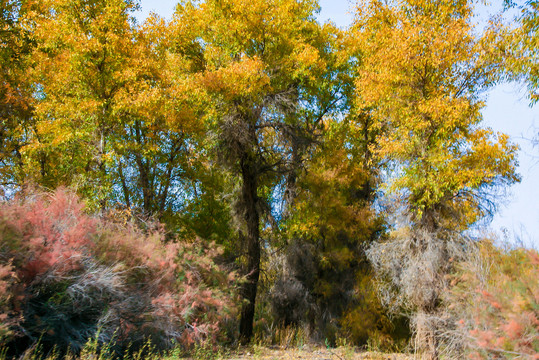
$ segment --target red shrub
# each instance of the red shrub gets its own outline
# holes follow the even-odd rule
[[[80,260],[92,245],[91,237],[95,230],[96,221],[83,213],[83,206],[73,194],[60,190],[51,195],[39,194],[34,196],[30,199],[17,199],[12,203],[1,204],[0,211],[2,215],[2,221],[10,228],[11,232],[17,234],[16,238],[11,240],[11,246],[6,252],[10,253],[22,281],[28,286],[36,277],[55,267],[55,271],[66,272],[78,267]]]
[[[225,318],[233,312],[233,294],[235,277],[216,264],[213,259],[222,254],[222,250],[212,243],[204,247],[201,239],[191,242],[166,242],[162,228],[147,235],[131,224],[127,227],[109,223],[101,226],[99,239],[96,243],[95,255],[105,264],[120,264],[125,270],[127,284],[145,284],[142,292],[150,294],[152,326],[165,334],[166,338],[189,345],[196,342],[217,340],[219,325]]]
[[[58,276],[62,276],[80,267],[81,260],[90,250],[93,244],[91,237],[95,230],[96,221],[83,213],[83,206],[73,194],[61,190],[53,194],[37,194],[25,199],[16,198],[13,202],[0,204],[0,238],[1,242],[0,253],[0,303],[4,327],[10,327],[12,331],[20,323],[23,308],[28,296],[26,292],[28,288],[34,285],[47,273],[54,273]]]
[[[77,352],[89,338],[98,334],[100,343],[114,339],[120,348],[128,344],[141,345],[150,337],[159,347],[166,347],[178,342],[188,346],[196,342],[219,340],[220,325],[232,311],[234,279],[212,260],[221,253],[213,244],[205,244],[199,239],[193,242],[165,241],[164,230],[159,226],[153,226],[151,231],[144,231],[132,224],[122,224],[85,214],[83,205],[74,194],[64,190],[59,190],[52,194],[37,193],[29,197],[0,205],[0,337],[6,339],[13,349],[31,345],[38,338],[45,347],[69,348]]]
[[[539,257],[535,250],[517,249],[506,251],[496,248],[487,241],[480,245],[481,256],[473,263],[469,263],[458,279],[458,284],[453,290],[452,305],[461,319],[457,325],[467,339],[467,346],[474,351],[469,354],[470,358],[484,359],[497,358],[532,358],[539,353],[539,291]]]

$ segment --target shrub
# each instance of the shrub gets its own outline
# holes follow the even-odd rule
[[[54,316],[48,307],[54,302],[60,302],[68,287],[69,277],[84,272],[84,260],[88,255],[92,246],[91,235],[96,229],[96,221],[82,214],[83,206],[72,196],[65,192],[61,191],[50,197],[43,194],[33,195],[24,200],[18,199],[9,204],[5,203],[0,206],[1,241],[0,256],[0,265],[3,269],[2,284],[4,289],[2,302],[3,334],[6,340],[25,338],[34,342],[40,335],[42,320],[41,315]],[[51,295],[51,303],[43,302],[43,297],[47,294]],[[61,316],[50,321],[62,323],[64,319]],[[41,311],[35,308],[41,306]]]
[[[510,249],[502,249],[495,246],[489,241],[483,241],[479,244],[477,257],[461,265],[461,271],[453,280],[454,286],[447,300],[458,325],[458,334],[462,339],[467,357],[473,359],[510,358],[520,358],[539,359],[539,282],[539,255],[537,251],[520,248]]]
[[[453,273],[456,262],[466,258],[468,251],[474,246],[468,238],[442,227],[432,231],[417,225],[404,212],[395,216],[392,222],[396,225],[386,239],[371,244],[367,252],[368,257],[375,270],[379,280],[377,284],[378,294],[383,304],[394,314],[403,314],[408,317],[410,327],[413,333],[412,344],[414,350],[427,358],[437,358],[448,355],[453,351],[453,341],[443,334],[453,330],[454,324],[447,319],[441,298],[449,289],[449,274]]]
[[[0,342],[6,339],[10,334],[9,324],[8,320],[9,314],[9,303],[12,297],[12,295],[9,290],[11,286],[15,279],[15,274],[12,266],[10,262],[6,264],[0,264]]]
[[[199,238],[189,242],[165,241],[165,230],[159,225],[148,226],[145,231],[131,223],[121,223],[109,219],[90,216],[84,213],[84,206],[75,195],[65,190],[59,190],[52,194],[38,193],[0,205],[0,291],[0,333],[11,354],[18,355],[39,341],[45,353],[56,347],[60,351],[79,352],[90,338],[95,338],[99,344],[115,343],[114,351],[122,351],[129,346],[134,350],[151,341],[160,349],[169,348],[177,343],[188,346],[198,343],[214,343],[221,340],[221,324],[233,311],[234,274],[229,274],[213,261],[222,251],[213,244],[204,244]]]
[[[286,255],[271,261],[277,276],[269,292],[269,303],[271,307],[271,315],[275,322],[272,329],[276,328],[300,330],[314,341],[326,342],[334,346],[340,338],[352,344],[362,346],[375,339],[380,348],[390,348],[410,337],[408,325],[399,315],[390,319],[376,294],[373,275],[365,262],[359,245],[354,252],[345,246],[338,248],[321,249],[306,241],[294,241],[286,248]]]

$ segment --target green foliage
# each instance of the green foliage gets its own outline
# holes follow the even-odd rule
[[[187,200],[182,212],[173,211],[169,211],[162,217],[163,221],[171,231],[177,230],[181,237],[193,237],[195,236],[215,242],[224,247],[226,258],[234,258],[238,252],[237,236],[234,232],[232,221],[231,201],[230,196],[226,196],[226,190],[230,185],[230,181],[225,174],[221,173],[209,164],[201,164],[202,166],[196,168],[198,181],[194,185],[196,188],[195,192],[197,196]]]

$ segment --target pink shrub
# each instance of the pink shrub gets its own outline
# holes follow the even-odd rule
[[[73,194],[61,190],[53,194],[37,194],[25,199],[16,199],[12,202],[0,204],[1,241],[0,254],[0,291],[0,304],[3,308],[2,314],[4,327],[10,327],[12,331],[19,325],[24,305],[28,297],[27,289],[37,283],[46,273],[55,273],[60,277],[81,267],[81,259],[90,251],[93,244],[90,237],[95,231],[96,221],[83,213],[83,206]]]
[[[58,271],[68,271],[77,267],[83,255],[89,251],[92,244],[90,236],[95,232],[96,221],[83,213],[83,206],[73,194],[61,190],[51,195],[38,194],[29,200],[16,200],[11,204],[2,204],[1,209],[3,220],[11,229],[19,235],[16,243],[18,247],[10,250],[17,252],[12,256],[16,262],[21,279],[27,284],[32,282],[35,278],[53,267]]]
[[[119,351],[128,344],[135,348],[150,339],[161,349],[179,342],[186,347],[198,342],[212,342],[220,340],[221,324],[234,312],[234,277],[213,261],[222,252],[212,244],[205,244],[200,238],[190,242],[166,241],[164,229],[160,226],[151,226],[152,230],[144,231],[131,223],[121,223],[85,214],[83,205],[74,194],[62,189],[51,194],[39,193],[0,205],[0,337],[5,340],[13,353],[33,344],[39,338],[44,348],[57,348],[79,351],[89,338],[98,335],[98,341],[104,343],[114,339]]]
[[[105,264],[122,264],[128,284],[145,284],[142,293],[152,295],[149,300],[151,307],[149,314],[152,321],[144,326],[163,332],[166,338],[189,346],[196,342],[218,341],[219,324],[228,316],[233,315],[234,285],[235,278],[212,260],[222,254],[222,249],[216,247],[214,243],[205,245],[201,238],[191,242],[166,242],[162,228],[147,235],[132,225],[126,226],[106,222],[100,230],[100,237],[96,244],[95,254]]]
[[[506,251],[497,248],[485,241],[480,247],[481,255],[479,261],[463,272],[457,280],[458,284],[453,290],[452,306],[460,317],[458,327],[467,340],[466,344],[471,351],[468,357],[476,359],[505,358],[535,358],[539,352],[539,281],[539,257],[535,250],[517,249]]]

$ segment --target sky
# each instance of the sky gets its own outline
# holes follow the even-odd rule
[[[529,103],[525,96],[525,87],[521,84],[500,84],[485,94],[486,105],[482,112],[484,119],[484,125],[490,127],[495,131],[503,132],[509,135],[514,143],[518,144],[521,149],[518,154],[519,166],[517,170],[523,181],[510,187],[504,197],[500,198],[501,207],[490,225],[490,230],[499,234],[506,233],[510,242],[539,249],[539,147],[533,147],[530,140],[538,133],[539,125],[539,104],[530,109]],[[348,0],[320,0],[321,11],[318,17],[321,22],[331,21],[343,29],[352,23],[352,2]],[[137,12],[137,17],[141,23],[151,11],[167,19],[171,17],[177,0],[141,0],[141,11]],[[480,8],[477,19],[478,23],[496,12],[502,2],[493,0],[494,5]]]

